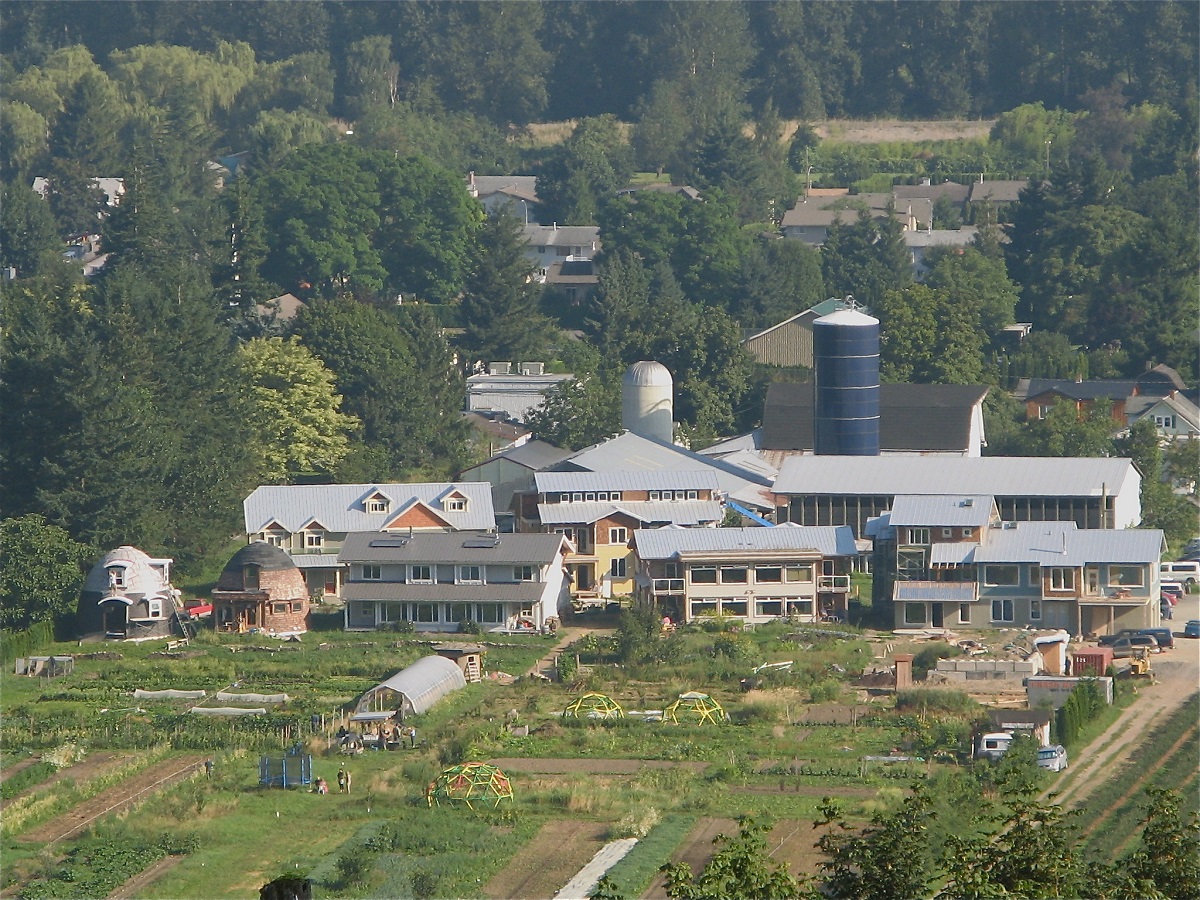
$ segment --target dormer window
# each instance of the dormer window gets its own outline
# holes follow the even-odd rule
[[[305,545],[306,549],[322,549],[324,540],[324,533],[320,531],[311,531],[305,533]]]
[[[377,495],[366,500],[366,512],[370,514],[386,514],[390,508],[390,502],[382,496]]]
[[[446,502],[445,507],[446,511],[454,511],[461,512],[466,510],[467,506],[467,501],[465,497],[458,496],[449,498]]]
[[[124,566],[114,566],[107,569],[110,588],[126,588],[126,571]]]

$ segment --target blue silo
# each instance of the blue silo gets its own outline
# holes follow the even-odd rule
[[[857,310],[846,308],[813,321],[813,336],[815,380],[814,427],[814,452],[818,455],[879,456],[879,358],[880,336],[878,320]]]

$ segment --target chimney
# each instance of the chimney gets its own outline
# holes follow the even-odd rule
[[[911,689],[913,685],[912,670],[914,654],[898,654],[894,655],[896,678],[896,691]]]

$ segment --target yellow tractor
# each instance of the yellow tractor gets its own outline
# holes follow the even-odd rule
[[[1144,647],[1137,647],[1132,649],[1132,655],[1129,661],[1129,675],[1132,677],[1147,677],[1153,679],[1153,672],[1149,650]]]

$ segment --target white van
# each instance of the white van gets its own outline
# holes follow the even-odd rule
[[[988,759],[992,761],[997,761],[1006,753],[1014,738],[1013,734],[1005,732],[983,734],[979,739],[975,755],[979,759]]]
[[[1182,582],[1187,588],[1200,582],[1200,561],[1177,561],[1175,562],[1164,562],[1160,564],[1161,579]]]

